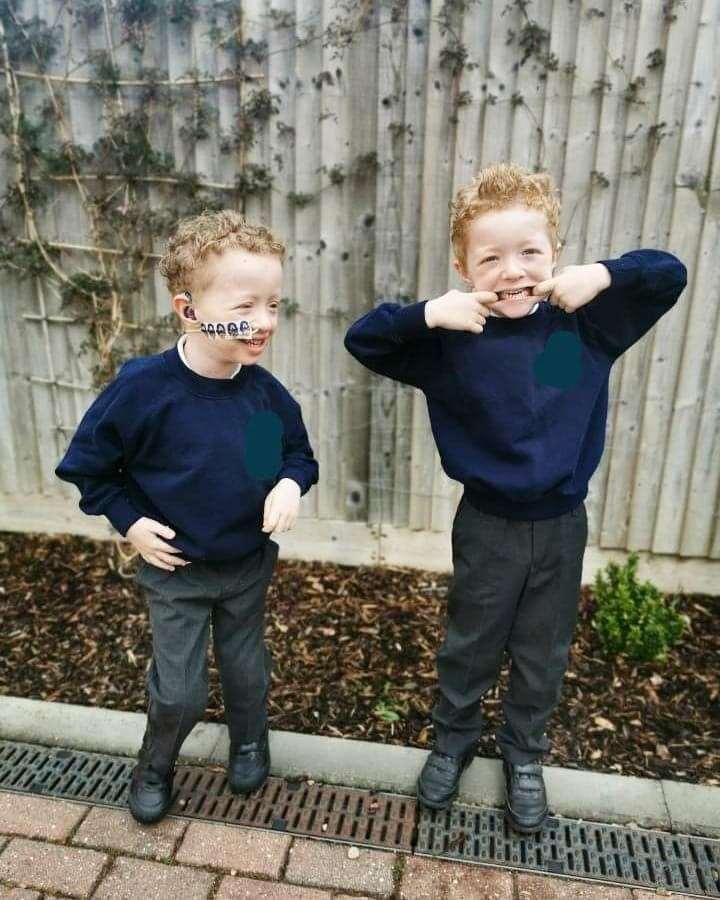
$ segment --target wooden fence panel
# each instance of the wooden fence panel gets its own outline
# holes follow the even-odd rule
[[[381,300],[417,301],[460,287],[449,242],[449,201],[482,165],[508,160],[552,172],[562,193],[560,266],[604,259],[644,245],[676,252],[689,268],[689,286],[674,309],[612,368],[605,451],[587,495],[590,545],[720,559],[720,366],[718,296],[720,69],[720,7],[715,0],[689,0],[681,5],[611,1],[461,4],[412,0],[401,10],[389,0],[346,9],[329,0],[248,0],[239,12],[198,6],[195,19],[158,17],[139,48],[131,48],[117,10],[106,3],[85,17],[55,0],[14,2],[21,15],[59,24],[63,36],[43,75],[27,61],[18,74],[0,73],[3,91],[15,82],[22,113],[35,122],[48,102],[62,103],[66,139],[91,152],[115,115],[146,111],[152,149],[172,155],[177,170],[207,183],[200,195],[240,209],[273,228],[288,246],[279,328],[263,362],[298,399],[320,467],[320,482],[301,502],[301,516],[436,531],[448,530],[462,489],[442,471],[422,392],[369,373],[346,353],[341,341],[349,324]],[[62,303],[57,282],[4,275],[0,282],[0,451],[4,460],[0,489],[5,495],[54,495],[75,506],[77,490],[54,479],[53,469],[91,399],[93,356],[82,353],[86,329]],[[40,235],[61,250],[60,264],[66,272],[104,272],[115,258],[88,218],[82,199],[98,187],[96,178],[79,173],[39,178],[52,200],[36,214]],[[148,234],[146,281],[125,309],[129,329],[116,342],[121,355],[135,354],[154,318],[171,313],[167,291],[155,268],[165,241]],[[153,177],[117,183],[117,205],[145,204],[159,214],[185,189]],[[237,145],[238,115],[266,89],[277,112],[254,124],[252,147]],[[93,85],[100,59],[117,66],[122,81],[142,80],[146,69],[169,81],[150,99],[142,84]],[[241,197],[233,185],[248,164],[272,173],[272,189]],[[0,156],[1,191],[17,179],[12,157]],[[2,211],[21,239],[31,236],[21,212]],[[156,334],[159,349],[178,339],[173,325]],[[269,50],[260,62],[246,51],[248,40]],[[191,132],[204,122],[209,136]],[[241,66],[246,78],[227,77]]]

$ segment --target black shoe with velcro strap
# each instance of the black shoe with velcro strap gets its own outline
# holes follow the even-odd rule
[[[506,799],[505,810],[510,825],[517,831],[523,834],[533,834],[541,829],[548,812],[546,792],[541,766],[537,761],[524,764],[513,764],[503,759],[503,767],[506,790]]]
[[[128,806],[134,819],[143,824],[151,824],[163,818],[173,804],[173,786],[176,757],[164,758],[163,771],[158,771],[150,765],[151,731],[148,725],[132,776],[128,794]]]
[[[269,774],[271,762],[269,744],[269,731],[267,723],[261,736],[256,741],[236,745],[232,740],[229,753],[227,774],[228,786],[232,793],[249,793],[259,788],[266,780]]]
[[[478,742],[474,742],[465,753],[459,756],[450,755],[433,749],[426,761],[417,782],[416,790],[419,802],[432,809],[445,809],[449,807],[457,795],[460,778],[464,771],[471,763],[476,754]]]

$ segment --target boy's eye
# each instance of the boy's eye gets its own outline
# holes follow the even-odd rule
[[[535,248],[530,248],[522,252],[529,253],[536,253],[541,252]]]
[[[497,258],[496,256],[489,256],[481,260],[481,264],[485,264],[484,263]]]

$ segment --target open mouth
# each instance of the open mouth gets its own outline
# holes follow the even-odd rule
[[[517,300],[534,299],[532,294],[533,286],[525,286],[520,288],[496,292],[500,300],[513,299]]]
[[[267,342],[267,337],[260,339],[254,339],[247,341],[248,345],[252,347],[256,350],[263,348]]]

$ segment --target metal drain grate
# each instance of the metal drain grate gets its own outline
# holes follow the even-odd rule
[[[178,766],[175,782],[178,793],[170,812],[228,823],[260,827],[390,849],[411,851],[416,812],[416,801],[400,796],[327,785],[288,781],[270,776],[261,788],[249,795],[233,795],[227,787],[224,771],[216,774],[206,769]]]
[[[657,831],[576,821],[558,817],[549,818],[538,834],[524,838],[509,828],[501,811],[460,805],[456,803],[450,811],[438,812],[419,807],[418,833],[415,854],[540,871],[546,873],[610,881],[636,886],[649,886],[713,897],[720,897],[720,841],[676,835]]]
[[[228,790],[224,766],[193,767],[177,765],[171,814],[261,828],[391,850],[629,885],[659,888],[706,897],[720,897],[720,841],[555,817],[549,819],[537,835],[524,838],[507,827],[502,811],[455,804],[449,812],[435,812],[420,806],[410,797],[270,777],[262,787],[250,795],[234,795]],[[126,807],[129,784],[136,759],[82,751],[59,749],[0,740],[0,788],[107,806]]]
[[[174,801],[168,813],[219,822],[257,827],[411,853],[416,816],[416,800],[397,795],[303,782],[288,781],[270,776],[258,791],[245,795],[235,795],[227,788],[225,768],[177,765],[174,783]],[[0,741],[0,788],[29,792],[109,806],[126,806],[128,789],[136,760],[82,751],[66,750]]]
[[[72,750],[58,749],[29,744],[0,741],[0,788],[43,794],[65,799],[84,800],[102,805],[120,805],[124,804],[135,760],[130,758],[118,757]]]

